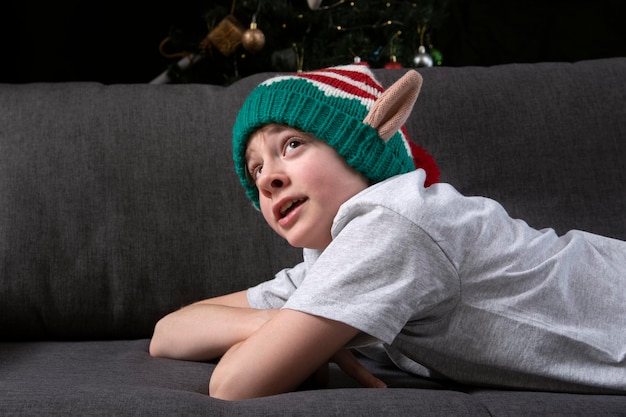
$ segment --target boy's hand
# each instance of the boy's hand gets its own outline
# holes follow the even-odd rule
[[[343,348],[336,353],[331,357],[330,361],[335,363],[349,376],[367,388],[387,388],[386,384],[381,380],[372,375],[367,368],[366,368],[358,361],[350,350]],[[316,371],[312,377],[312,379],[317,387],[327,387],[329,383],[329,373],[328,364],[325,364]]]
[[[381,380],[372,375],[368,369],[366,368],[358,361],[350,350],[343,348],[338,351],[331,359],[331,361],[337,364],[346,374],[360,383],[365,387],[370,388],[387,388],[386,384]]]

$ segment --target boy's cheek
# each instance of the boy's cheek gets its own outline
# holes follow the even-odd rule
[[[271,205],[269,201],[261,197],[259,200],[261,212],[266,222],[271,226],[273,222],[272,221],[272,209]]]

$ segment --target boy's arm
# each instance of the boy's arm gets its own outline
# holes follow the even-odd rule
[[[234,400],[271,395],[294,390],[307,378],[323,365],[357,334],[358,330],[343,323],[288,309],[283,309],[278,312],[251,336],[229,349],[219,362],[212,375],[209,387],[210,395],[217,398]],[[348,371],[353,377],[356,372],[362,372],[360,380],[370,377],[380,382],[356,363],[357,370]]]
[[[156,325],[150,345],[150,354],[154,356],[188,360],[210,360],[219,357],[235,344],[244,340],[252,334],[276,313],[276,310],[262,310],[250,308],[247,300],[246,291],[239,292],[198,302],[171,313],[161,319]]]

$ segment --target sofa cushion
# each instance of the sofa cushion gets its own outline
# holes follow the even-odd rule
[[[335,366],[331,366],[329,389],[307,390],[251,400],[230,402],[213,399],[207,396],[208,381],[214,367],[213,363],[180,361],[150,357],[147,351],[149,340],[125,341],[48,342],[0,343],[0,416],[18,415],[135,416],[148,415],[152,416],[193,415],[230,416],[264,415],[279,416],[420,416],[505,416],[516,417],[546,415],[567,417],[596,415],[621,416],[626,408],[626,396],[584,395],[479,389],[413,377],[398,370],[361,358],[366,367],[388,384],[388,389],[362,389]]]
[[[626,409],[626,396],[614,395],[591,395],[543,392],[524,392],[489,390],[472,391],[472,397],[480,401],[489,411],[492,416],[504,417],[566,416],[623,416]]]
[[[431,382],[413,378],[409,389],[402,372],[388,369],[384,374],[392,386],[396,375],[405,387],[379,390],[367,389],[355,389],[359,385],[350,380],[335,367],[331,368],[331,389],[310,390],[239,402],[228,402],[211,398],[207,395],[208,383],[214,364],[153,358],[147,352],[148,340],[130,341],[44,342],[0,343],[0,391],[3,395],[0,404],[0,415],[18,415],[135,416],[139,415],[162,416],[202,415],[221,416],[253,415],[290,416],[376,416],[387,415],[408,416],[417,414],[425,416],[450,415],[489,416],[484,406],[467,394],[446,389]]]

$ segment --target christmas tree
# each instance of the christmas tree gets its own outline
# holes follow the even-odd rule
[[[175,23],[161,44],[161,52],[170,62],[164,73],[152,82],[229,84],[243,77],[257,72],[307,70],[364,61],[374,68],[386,67],[390,68],[441,65],[441,53],[434,47],[437,29],[445,16],[447,0],[388,1],[374,0],[295,0],[247,1],[223,0],[213,1],[202,17],[198,16],[183,23]]]

